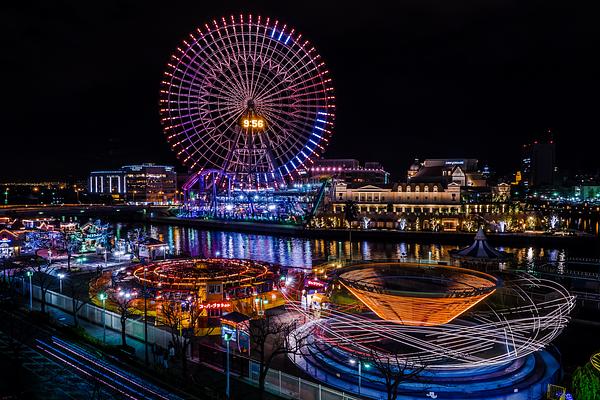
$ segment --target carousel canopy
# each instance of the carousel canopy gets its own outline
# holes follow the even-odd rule
[[[488,243],[482,228],[480,228],[475,236],[475,240],[473,244],[467,247],[452,252],[452,257],[463,258],[472,258],[492,260],[498,260],[508,258],[508,254],[491,247]]]

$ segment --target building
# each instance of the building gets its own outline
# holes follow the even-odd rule
[[[445,186],[440,184],[404,183],[381,185],[370,185],[350,184],[343,182],[337,182],[334,187],[333,212],[342,212],[346,201],[354,201],[357,205],[360,212],[391,212],[395,213],[408,212],[443,212],[448,213],[460,211],[460,197],[461,189],[455,182]]]
[[[556,179],[556,146],[551,136],[548,140],[542,141],[537,140],[532,143],[523,145],[522,154],[521,165],[522,181],[523,185],[530,187],[549,186],[554,184]]]
[[[387,184],[389,180],[389,174],[379,162],[366,162],[362,167],[357,159],[320,159],[315,161],[309,172],[309,177],[313,179],[319,179],[332,177],[350,183],[364,183]]]
[[[337,215],[343,215],[347,200],[354,202],[361,217],[381,220],[381,223],[376,223],[377,226],[388,228],[396,228],[396,224],[403,224],[399,217],[406,217],[413,220],[420,216],[430,216],[437,215],[442,217],[440,229],[449,230],[456,230],[459,222],[457,217],[461,211],[460,193],[461,189],[457,183],[451,183],[445,186],[439,183],[405,183],[378,185],[370,184],[363,185],[354,183],[337,182],[334,186],[330,210]]]
[[[427,159],[421,163],[417,158],[407,171],[407,181],[413,183],[441,183],[446,185],[450,183],[455,183],[462,187],[467,186],[481,187],[486,186],[487,182],[485,176],[477,169],[478,159],[455,158],[450,159]]]
[[[109,195],[118,200],[123,200],[137,202],[148,202],[161,203],[174,202],[177,198],[177,176],[173,166],[156,165],[148,163],[139,165],[130,165],[124,166],[117,170],[99,171],[94,171],[90,173],[88,185],[88,192],[94,194]]]

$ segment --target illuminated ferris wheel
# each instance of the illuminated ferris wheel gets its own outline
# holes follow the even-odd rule
[[[273,19],[248,14],[213,21],[191,33],[174,52],[164,75],[160,95],[160,113],[165,134],[170,145],[184,165],[197,174],[203,171],[219,171],[241,182],[282,182],[290,180],[308,168],[325,149],[332,131],[335,111],[333,89],[328,70],[313,46],[294,29]]]

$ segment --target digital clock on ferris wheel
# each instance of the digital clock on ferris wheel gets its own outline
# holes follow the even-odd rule
[[[240,123],[241,127],[245,129],[264,130],[266,127],[266,121],[261,117],[256,116],[252,117],[245,117],[241,119]]]

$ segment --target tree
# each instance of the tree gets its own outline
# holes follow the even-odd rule
[[[78,313],[85,304],[89,303],[89,286],[88,282],[84,279],[76,279],[72,276],[69,276],[66,280],[66,287],[68,296],[72,298],[72,305],[74,326],[77,327],[79,326],[79,320]]]
[[[387,396],[387,400],[395,400],[398,395],[399,385],[403,382],[416,380],[424,369],[425,370],[426,366],[419,364],[412,363],[407,359],[397,354],[387,353],[380,353],[371,349],[368,360],[369,364],[375,369],[384,380]]]
[[[590,363],[588,363],[582,367],[578,367],[573,374],[571,387],[575,398],[577,399],[600,400],[600,372],[596,370]]]
[[[64,228],[61,232],[61,244],[66,252],[67,256],[67,269],[70,273],[71,269],[71,263],[72,255],[79,250],[80,246],[80,241],[75,232],[71,232]]]
[[[126,321],[134,315],[134,311],[133,302],[136,298],[136,292],[117,291],[111,291],[110,294],[112,303],[114,303],[120,316],[121,330],[121,344],[123,347],[127,347],[126,338]]]
[[[267,315],[265,318],[250,320],[249,330],[253,354],[257,355],[260,367],[259,378],[259,388],[262,398],[264,397],[265,381],[268,372],[274,359],[281,355],[296,354],[307,344],[308,333],[304,332],[300,332],[296,329],[298,321],[294,319],[290,321],[285,321],[279,317]]]
[[[41,313],[46,313],[46,295],[51,285],[56,279],[52,274],[55,269],[50,263],[44,263],[27,267],[33,272],[33,282],[39,286],[41,294],[40,302],[41,308]]]
[[[176,355],[180,358],[182,367],[183,375],[187,375],[187,350],[195,333],[195,328],[198,324],[201,313],[193,307],[194,303],[188,304],[189,309],[189,313],[185,313],[180,302],[176,301],[164,301],[161,306],[165,324],[168,327],[172,337],[172,342],[175,348]],[[184,329],[183,327],[185,319],[189,321],[188,328]]]
[[[344,207],[344,216],[345,220],[349,222],[349,231],[350,253],[350,260],[352,260],[352,222],[357,220],[359,212],[357,204],[351,200],[346,200]]]
[[[139,246],[145,241],[148,236],[145,228],[139,227],[130,230],[127,234],[127,239],[132,252],[136,258],[139,258]]]

